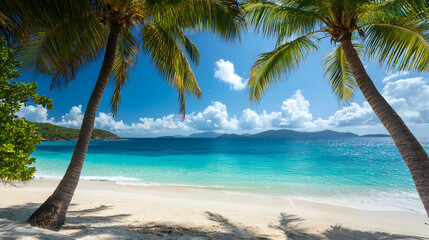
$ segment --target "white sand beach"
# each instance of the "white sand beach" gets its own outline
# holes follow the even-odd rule
[[[429,239],[429,226],[424,223],[429,221],[425,214],[419,213],[392,211],[367,211],[338,206],[285,198],[225,192],[217,190],[179,187],[144,186],[124,186],[109,182],[99,182],[81,181],[71,204],[64,227],[58,233],[32,227],[24,222],[31,214],[51,193],[59,182],[54,180],[34,180],[26,184],[19,184],[15,187],[2,187],[0,191],[0,239]]]

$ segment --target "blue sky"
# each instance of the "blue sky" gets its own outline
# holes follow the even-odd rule
[[[113,89],[109,86],[104,95],[96,122],[96,127],[105,129],[126,137],[148,137],[181,134],[187,135],[194,132],[211,131],[233,133],[259,132],[264,130],[284,128],[307,131],[330,129],[341,131],[349,131],[359,134],[386,133],[358,90],[350,106],[340,106],[331,90],[327,79],[323,77],[321,59],[334,47],[329,40],[324,41],[319,51],[310,54],[295,72],[269,88],[259,104],[250,104],[246,84],[250,69],[258,54],[272,50],[274,46],[274,40],[251,33],[244,34],[240,43],[227,43],[207,33],[193,34],[191,38],[199,49],[202,57],[200,67],[192,66],[203,93],[201,101],[187,96],[186,103],[187,118],[182,122],[177,115],[179,106],[176,91],[164,82],[152,66],[147,56],[141,55],[135,69],[131,72],[129,81],[122,93],[122,104],[116,117],[111,118],[109,102]],[[415,134],[420,137],[429,137],[429,75],[419,75],[400,72],[388,72],[374,63],[365,61],[366,69],[379,90],[399,113]],[[50,78],[36,75],[25,71],[19,81],[38,81],[39,93],[52,98],[54,103],[54,109],[48,111],[36,106],[29,106],[21,110],[20,115],[32,121],[49,122],[68,127],[79,128],[85,107],[96,81],[101,64],[101,59],[86,67],[69,87],[62,90],[53,92],[49,91]]]

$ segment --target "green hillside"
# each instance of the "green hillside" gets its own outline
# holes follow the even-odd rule
[[[37,132],[41,134],[44,140],[73,140],[77,139],[79,133],[79,129],[75,129],[63,127],[55,125],[48,123],[34,123],[38,128]],[[109,140],[124,139],[108,131],[99,129],[94,129],[92,135],[92,139],[99,140]]]

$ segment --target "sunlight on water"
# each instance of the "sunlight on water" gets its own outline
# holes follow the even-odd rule
[[[103,181],[112,181],[122,184],[161,185],[206,187],[232,191],[283,196],[339,204],[358,208],[376,210],[400,210],[424,212],[407,168],[390,138],[353,138],[331,139],[260,139],[244,138],[242,139],[132,139],[125,141],[106,141],[92,142],[90,146],[82,174],[82,180]],[[36,178],[58,179],[64,174],[72,154],[75,142],[44,142],[35,153],[37,171]],[[426,150],[429,149],[429,139],[420,139]]]

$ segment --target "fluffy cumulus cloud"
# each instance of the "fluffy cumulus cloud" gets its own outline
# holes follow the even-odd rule
[[[367,102],[364,102],[361,107],[358,103],[352,103],[348,106],[344,107],[336,112],[326,120],[320,119],[316,120],[316,125],[328,127],[335,127],[356,126],[360,126],[373,125],[378,123],[378,120]]]
[[[216,67],[215,68],[215,72],[214,76],[224,82],[228,83],[232,89],[237,90],[241,90],[245,88],[246,86],[246,82],[243,82],[243,81],[242,77],[241,77],[235,73],[234,66],[230,61],[226,61],[222,59],[221,59],[215,63]]]
[[[306,127],[310,125],[313,118],[309,110],[310,102],[305,99],[300,90],[297,90],[293,96],[293,97],[284,101],[282,107],[282,111],[285,117],[285,120],[283,124],[289,127]]]
[[[389,73],[382,81],[384,83],[389,82],[389,81],[399,77],[408,75],[410,73],[407,71],[400,71],[393,73],[394,72]]]
[[[397,72],[399,73],[389,74],[383,81],[387,83],[382,90],[381,93],[384,97],[403,119],[407,124],[425,124],[429,123],[429,87],[424,79],[422,77],[399,79],[393,82],[392,79],[407,75],[407,72]],[[367,102],[363,102],[362,105],[354,103],[338,111],[326,120],[318,119],[318,124],[320,125],[337,127],[350,126],[364,126],[380,124],[380,122]]]
[[[83,105],[79,105],[77,106],[73,106],[68,113],[65,114],[62,118],[61,122],[56,123],[61,126],[76,128],[79,128],[81,125],[83,119],[82,106]]]
[[[185,123],[192,128],[200,130],[215,130],[219,129],[230,130],[238,130],[238,121],[235,116],[229,117],[227,112],[226,105],[225,105],[217,101],[208,106],[203,112],[193,113],[185,119]]]
[[[20,118],[24,118],[28,120],[28,121],[37,122],[48,122],[47,116],[48,117],[47,109],[44,108],[40,105],[35,106],[31,105],[27,105],[29,106],[21,106],[21,109],[18,115]]]
[[[302,90],[297,90],[292,97],[284,101],[281,107],[281,111],[268,113],[264,111],[260,114],[250,109],[246,109],[243,111],[242,116],[239,123],[240,129],[247,130],[264,130],[272,128],[300,128],[313,127],[314,125],[313,117],[309,110],[310,105],[309,101],[305,99],[301,91]]]
[[[101,112],[100,112],[95,121],[95,126],[98,128],[108,128],[112,130],[121,130],[126,129],[126,125],[124,124],[122,120],[118,121],[115,121],[112,115],[113,114],[108,114]]]
[[[392,82],[388,82],[383,89],[383,95],[386,99],[406,122],[419,123],[429,123],[429,87],[424,79],[420,77],[412,78],[402,79]]]
[[[245,109],[242,113],[239,123],[239,129],[246,130],[264,130],[272,128],[299,128],[312,127],[314,123],[313,122],[313,117],[309,110],[310,103],[306,100],[302,94],[301,90],[297,90],[292,97],[284,101],[281,107],[281,111],[268,113],[264,111],[260,114],[250,109]]]
[[[260,130],[265,129],[268,127],[280,126],[281,125],[283,120],[281,112],[274,112],[268,113],[265,111],[262,112],[262,114],[259,114],[254,111],[250,109],[245,109],[240,120],[240,127],[244,130]]]
[[[131,124],[128,129],[139,131],[146,131],[156,133],[160,133],[174,131],[185,131],[189,130],[189,128],[177,115],[171,114],[172,115],[165,116],[161,118],[153,119],[155,118],[140,118],[139,121],[141,122]]]
[[[314,118],[310,111],[310,102],[306,100],[302,91],[298,89],[291,97],[284,100],[279,111],[257,113],[249,108],[244,110],[237,116],[228,114],[226,105],[218,101],[213,102],[202,111],[188,114],[183,122],[179,116],[173,114],[158,118],[140,117],[137,122],[126,124],[121,120],[117,121],[109,114],[101,112],[96,116],[95,127],[110,130],[120,135],[127,136],[152,136],[186,134],[203,131],[233,132],[260,131],[279,128],[318,129],[349,127],[374,126],[381,124],[366,101],[361,104],[353,103],[340,109],[326,119]],[[406,123],[429,124],[429,84],[422,78],[407,78],[394,81],[389,80],[384,87],[381,92],[386,99],[397,111]],[[39,106],[31,106],[23,107],[19,115],[31,121],[42,122],[48,122],[67,127],[79,128],[82,122],[83,116],[82,105],[72,107],[58,122],[52,118],[48,119],[47,110]]]

